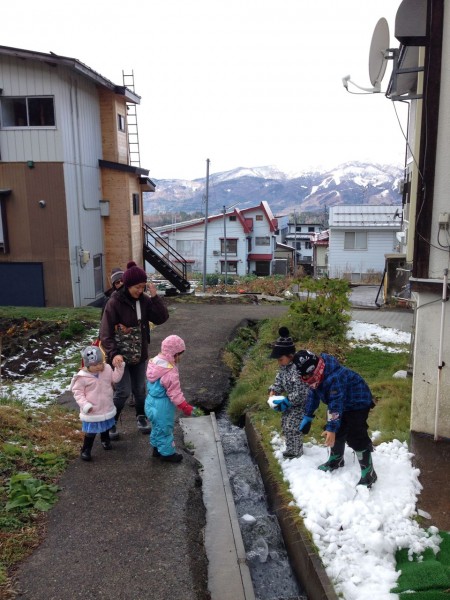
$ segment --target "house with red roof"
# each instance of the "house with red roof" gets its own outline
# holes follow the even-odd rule
[[[259,205],[243,209],[236,207],[227,210],[224,206],[224,212],[203,218],[195,219],[154,228],[155,235],[152,244],[164,251],[164,248],[171,247],[186,261],[187,272],[196,273],[240,275],[254,274],[260,276],[271,275],[273,271],[274,256],[276,248],[276,235],[278,224],[267,202],[263,200]],[[151,272],[153,267],[146,265],[147,270]],[[206,270],[203,269],[206,259]]]

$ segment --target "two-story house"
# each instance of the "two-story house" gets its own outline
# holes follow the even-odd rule
[[[125,267],[127,260],[143,261],[142,191],[155,191],[147,169],[141,169],[136,138],[131,145],[128,114],[141,102],[133,86],[117,85],[74,58],[0,46],[0,279],[9,284],[0,286],[0,305],[81,306],[89,304],[102,294],[113,266]],[[130,145],[135,151],[131,161]]]
[[[190,272],[247,275],[245,274],[270,275],[273,271],[273,262],[276,245],[277,222],[267,202],[263,201],[257,206],[243,209],[235,208],[216,215],[208,216],[206,227],[204,218],[154,228],[154,232],[164,240],[164,245],[156,238],[151,244],[164,250],[165,243],[176,250],[185,260]],[[206,235],[206,267],[204,270],[205,252],[205,233]],[[175,263],[177,258],[172,257]],[[149,273],[152,268],[148,266]]]
[[[346,278],[353,282],[361,282],[370,274],[379,273],[381,279],[385,264],[385,255],[398,252],[398,242],[395,234],[401,230],[401,210],[399,206],[340,205],[330,207],[329,220],[328,275],[333,278]]]

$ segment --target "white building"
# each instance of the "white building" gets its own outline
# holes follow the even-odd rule
[[[295,221],[293,222],[289,222],[287,234],[285,238],[285,243],[296,249],[296,265],[303,266],[306,271],[312,273],[313,259],[313,251],[312,240],[315,234],[316,234],[323,230],[323,225],[316,223],[299,223]]]
[[[276,246],[276,233],[278,224],[267,202],[263,201],[257,206],[244,209],[235,208],[225,213],[209,216],[206,229],[206,273],[232,274],[241,275],[253,274],[260,275],[269,275],[273,273],[273,263]],[[154,243],[156,247],[164,246],[158,238],[162,238],[166,244],[175,249],[185,260],[190,272],[203,273],[205,250],[205,219],[201,218],[154,228],[155,236]]]
[[[369,206],[365,205],[347,206],[330,206],[329,226],[328,273],[331,278],[346,278],[353,282],[358,282],[364,280],[365,276],[379,272],[381,277],[385,264],[385,255],[398,252],[398,243],[395,233],[401,230],[401,208],[394,206]]]

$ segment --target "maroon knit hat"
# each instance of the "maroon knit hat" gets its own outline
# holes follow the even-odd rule
[[[134,261],[127,262],[127,267],[122,276],[122,280],[126,288],[128,288],[138,284],[147,282],[147,274],[142,268],[138,267]]]

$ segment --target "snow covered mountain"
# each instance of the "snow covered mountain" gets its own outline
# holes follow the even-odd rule
[[[401,196],[399,192],[399,183],[403,178],[403,170],[395,166],[353,162],[343,164],[333,169],[325,171],[307,171],[295,174],[287,174],[271,166],[248,168],[239,167],[230,171],[213,174],[209,176],[208,214],[216,214],[222,211],[223,207],[237,204],[240,209],[258,204],[263,200],[267,201],[275,215],[287,214],[293,211],[323,211],[331,206],[340,204],[353,205],[361,204],[378,205],[390,205],[401,204]],[[206,178],[191,180],[155,180],[157,192],[144,194],[144,213],[148,215],[183,211],[187,213],[205,212]]]

